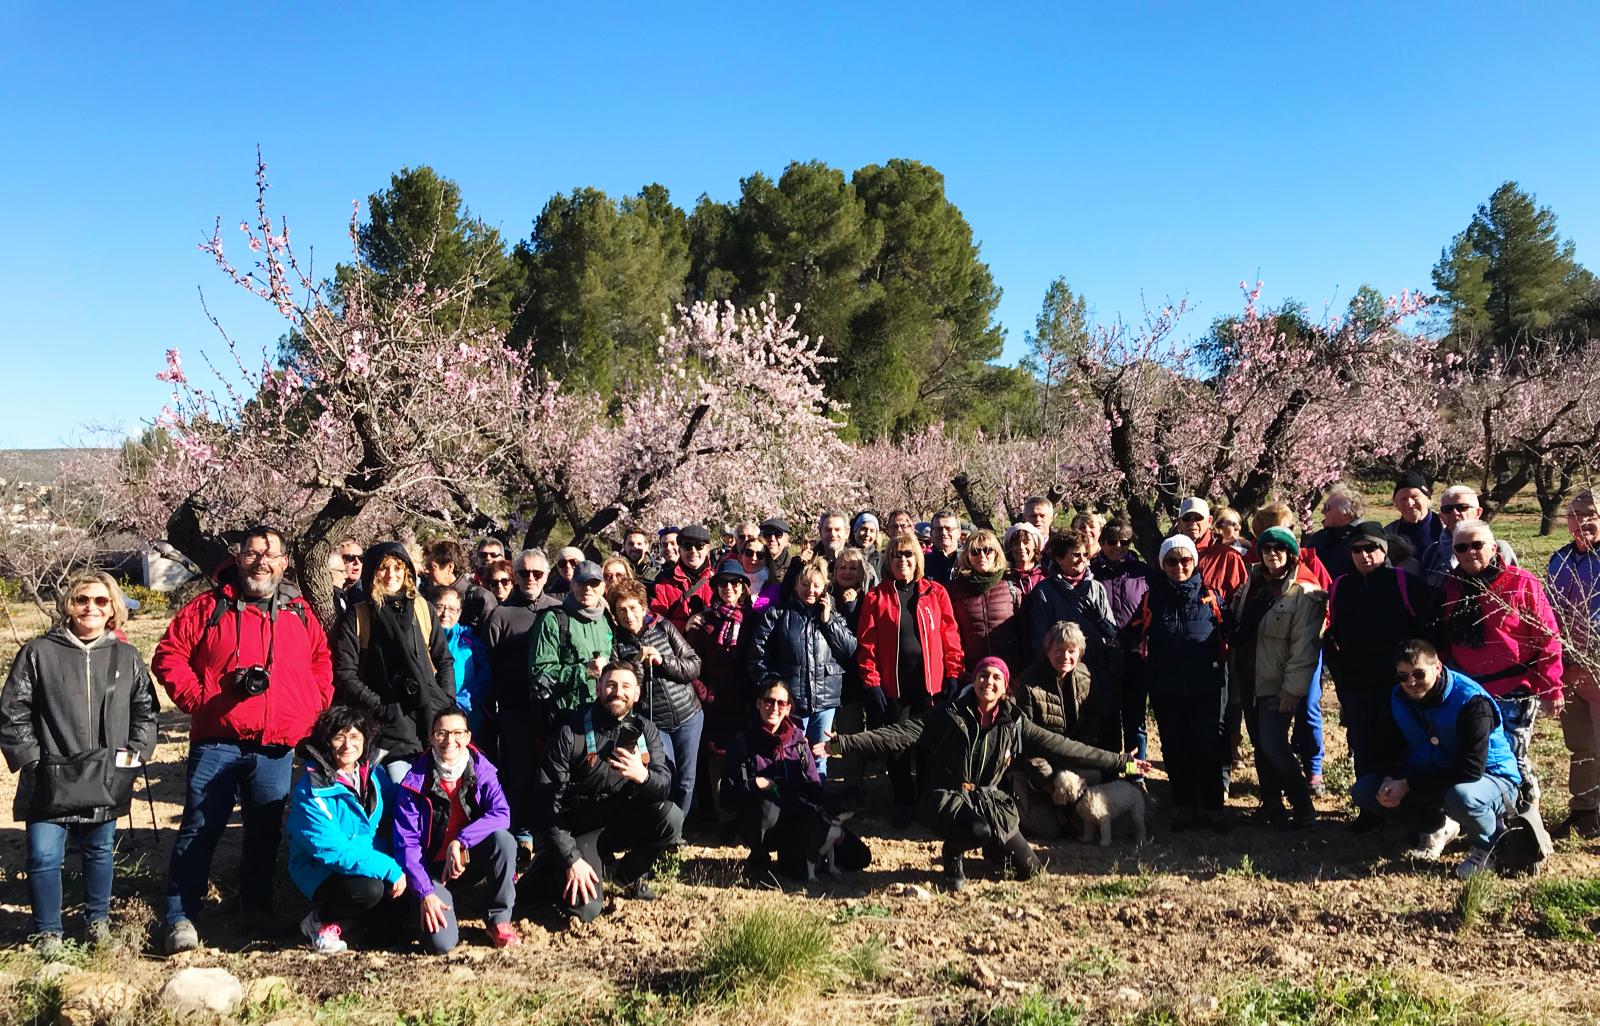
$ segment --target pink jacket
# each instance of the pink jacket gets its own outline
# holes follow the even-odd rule
[[[1474,599],[1455,572],[1447,577],[1444,586],[1444,660],[1452,667],[1477,681],[1493,696],[1503,696],[1523,685],[1544,700],[1561,700],[1563,693],[1563,660],[1559,628],[1540,580],[1524,569],[1503,566],[1473,610]]]

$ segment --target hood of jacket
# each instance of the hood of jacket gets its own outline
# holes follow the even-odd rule
[[[382,559],[388,556],[393,556],[400,560],[407,568],[413,581],[418,581],[417,571],[409,553],[401,543],[393,541],[375,543],[364,552],[361,582],[364,593],[369,596],[373,595],[372,582],[377,568]]]

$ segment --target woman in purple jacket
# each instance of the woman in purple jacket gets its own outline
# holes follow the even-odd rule
[[[823,787],[805,730],[791,716],[790,693],[782,678],[772,677],[756,689],[755,717],[729,749],[722,780],[722,798],[736,813],[740,837],[752,850],[744,868],[747,881],[759,886],[778,886],[773,870],[772,853],[778,853],[778,866],[790,875],[808,876],[807,865],[833,830],[840,831],[833,844],[834,863],[838,869],[853,870],[864,868],[871,859],[866,844],[831,820],[823,810]]]
[[[489,936],[495,947],[508,947],[521,943],[510,917],[515,899],[516,843],[510,831],[509,807],[493,764],[472,745],[465,710],[452,706],[433,716],[429,750],[416,760],[398,786],[392,850],[404,873],[409,891],[418,897],[422,948],[429,954],[446,954],[458,944],[459,928],[450,887],[486,878],[493,890],[486,916]]]

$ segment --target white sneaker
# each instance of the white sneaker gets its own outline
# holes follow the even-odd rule
[[[342,930],[338,923],[322,924],[313,909],[302,920],[300,926],[302,932],[311,943],[312,949],[318,953],[331,954],[348,951],[348,945],[342,938]]]
[[[1464,881],[1481,872],[1492,869],[1493,864],[1492,855],[1492,849],[1474,847],[1462,862],[1456,867],[1455,874],[1458,878]]]
[[[1443,826],[1433,832],[1420,836],[1417,845],[1404,853],[1407,858],[1419,861],[1438,861],[1446,847],[1461,834],[1461,825],[1450,817],[1446,817]]]

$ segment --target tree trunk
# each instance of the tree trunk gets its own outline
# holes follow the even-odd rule
[[[326,630],[331,630],[335,620],[334,579],[328,565],[339,540],[349,535],[356,519],[362,511],[362,506],[344,492],[335,491],[312,519],[300,536],[292,541],[292,549],[301,592]]]
[[[541,548],[545,546],[559,519],[559,514],[555,505],[547,496],[539,494],[523,537],[522,546],[526,549]]]
[[[1550,461],[1540,462],[1534,473],[1534,482],[1537,499],[1541,512],[1539,536],[1548,536],[1554,530],[1561,507],[1571,489],[1572,482],[1569,468]]]
[[[957,494],[967,512],[969,519],[977,528],[993,530],[992,516],[984,511],[972,492],[970,478],[964,473],[959,473],[951,480],[951,485]]]
[[[198,511],[191,500],[184,500],[169,515],[166,525],[166,540],[205,574],[210,577],[232,558],[233,547],[225,536],[212,534],[201,527]]]

